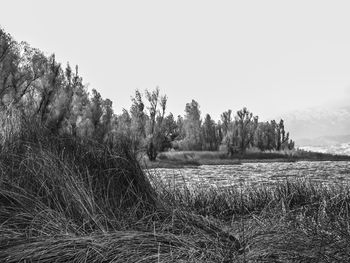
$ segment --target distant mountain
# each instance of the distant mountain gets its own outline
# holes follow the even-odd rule
[[[329,146],[345,144],[350,142],[350,134],[346,135],[332,136],[326,136],[314,138],[306,138],[298,139],[297,142],[298,145],[303,146],[307,145],[308,146]]]
[[[338,108],[313,108],[297,111],[279,116],[286,121],[285,122],[286,129],[290,132],[291,137],[295,140],[297,145],[302,146],[311,145],[315,146],[330,145],[350,142],[350,107],[340,107]]]
[[[350,157],[350,143],[343,143],[341,144],[329,146],[306,146],[298,147],[298,148],[309,151],[325,153],[337,154],[344,155],[349,155]]]
[[[350,155],[350,107],[337,107],[323,108],[312,108],[293,112],[281,115],[280,118],[284,119],[286,128],[290,133],[291,138],[296,141],[296,146],[303,149],[320,152],[336,154],[343,154]]]

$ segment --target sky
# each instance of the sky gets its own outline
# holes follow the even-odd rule
[[[263,119],[286,112],[319,106],[327,107],[331,105],[346,104],[350,101],[350,1],[297,0],[291,1],[251,1],[204,1],[185,0],[169,1],[163,0],[133,1],[102,0],[98,1],[68,0],[55,1],[45,0],[1,0],[1,10],[0,25],[18,41],[25,41],[48,54],[55,53],[57,58],[64,66],[68,61],[72,65],[78,64],[80,73],[90,90],[95,87],[104,97],[112,100],[116,114],[131,106],[130,98],[136,89],[143,91],[159,87],[162,94],[168,95],[168,108],[175,116],[184,114],[185,105],[194,98],[199,104],[203,115],[209,112],[216,121],[222,112],[228,109],[235,111],[245,106]]]

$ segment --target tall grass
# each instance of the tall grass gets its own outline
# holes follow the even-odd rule
[[[233,187],[204,189],[200,187],[182,188],[174,189],[160,182],[155,185],[160,198],[172,209],[180,207],[188,213],[196,214],[218,224],[221,228],[235,237],[239,244],[239,249],[232,250],[231,259],[235,262],[350,262],[350,219],[349,215],[350,203],[350,190],[349,185],[324,185],[305,180],[292,180],[278,183],[272,186],[264,186],[252,188],[244,188],[238,189]]]
[[[0,261],[11,262],[120,262],[124,261],[135,262],[205,262],[222,261],[223,255],[220,251],[228,247],[217,247],[217,229],[222,232],[222,242],[227,242],[228,234],[196,215],[182,211],[168,210],[148,180],[126,141],[122,140],[113,143],[113,148],[98,144],[92,141],[76,139],[69,136],[53,134],[31,121],[21,120],[21,129],[9,129],[1,131],[5,138],[0,156]],[[193,225],[187,225],[190,219]]]
[[[36,125],[34,121],[21,120],[20,125],[1,131],[3,141],[0,156],[0,262],[348,262],[350,258],[350,237],[349,214],[350,188],[346,186],[324,186],[305,181],[288,181],[271,186],[235,189],[172,188],[161,181],[144,173],[126,142],[122,140],[114,143],[113,148],[98,144],[92,141],[75,139],[69,136],[55,135]]]

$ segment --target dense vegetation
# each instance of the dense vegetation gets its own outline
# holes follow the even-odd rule
[[[16,136],[10,133],[0,155],[0,262],[7,262],[289,262],[348,262],[350,258],[350,247],[349,212],[350,190],[348,186],[323,186],[305,181],[287,182],[257,188],[227,188],[223,189],[183,188],[176,188],[144,173],[127,144],[121,142],[112,148],[90,141],[78,140],[71,136],[57,136],[31,123],[21,123],[27,128]]]
[[[84,85],[77,66],[73,70],[69,64],[65,67],[56,61],[55,55],[48,56],[24,42],[18,43],[8,34],[0,28],[0,111],[17,111],[18,118],[31,119],[48,128],[54,134],[67,134],[81,138],[88,138],[101,143],[108,143],[113,144],[117,138],[124,137],[131,142],[133,151],[141,150],[146,152],[150,160],[155,160],[157,153],[172,148],[183,150],[218,150],[220,145],[226,145],[227,154],[244,153],[247,148],[255,147],[262,151],[271,150],[294,149],[294,143],[285,130],[283,121],[259,122],[257,117],[244,108],[233,115],[231,109],[221,114],[221,119],[217,124],[208,113],[202,121],[199,104],[194,100],[186,104],[184,117],[179,115],[176,120],[172,113],[166,114],[167,96],[161,95],[159,89],[147,90],[143,94],[137,89],[132,99],[132,105],[129,111],[125,109],[118,115],[113,112],[112,101],[108,99],[103,99],[98,91],[94,89],[89,93]]]
[[[137,150],[144,147],[152,159],[159,151],[168,147],[187,147],[200,150],[206,149],[215,150],[224,140],[231,154],[255,146],[262,150],[292,148],[293,144],[284,130],[282,122],[259,123],[257,118],[246,109],[239,111],[233,121],[230,112],[224,113],[222,123],[216,125],[208,115],[202,124],[198,104],[194,101],[186,105],[186,116],[175,121],[171,114],[165,115],[166,97],[160,95],[158,90],[144,92],[149,105],[145,107],[140,91],[136,91],[131,109],[118,116],[113,113],[111,100],[102,98],[95,89],[90,96],[84,86],[77,67],[73,71],[69,65],[64,69],[53,56],[47,57],[41,52],[24,43],[17,43],[1,29],[0,48],[0,148],[0,262],[194,262],[348,262],[350,257],[349,203],[350,191],[349,187],[315,185],[307,182],[287,182],[268,187],[242,189],[233,187],[224,189],[174,188],[143,172],[137,160]]]

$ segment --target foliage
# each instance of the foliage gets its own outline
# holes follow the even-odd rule
[[[155,161],[156,158],[159,151],[164,148],[164,144],[166,143],[167,138],[165,134],[165,128],[163,122],[165,117],[165,113],[167,100],[167,96],[160,96],[159,88],[154,89],[156,90],[150,91],[146,90],[146,97],[148,101],[150,106],[148,107],[149,111],[149,125],[147,143],[147,148],[146,152],[148,156],[151,161]],[[158,105],[162,110],[157,110]]]
[[[69,134],[79,138],[88,138],[103,143],[114,141],[117,137],[123,137],[130,141],[132,150],[136,153],[141,151],[146,152],[150,160],[154,161],[159,152],[173,148],[183,150],[204,150],[217,151],[222,144],[226,145],[227,150],[230,155],[238,152],[243,153],[250,147],[256,147],[263,151],[293,149],[295,144],[289,137],[289,133],[284,130],[284,123],[282,119],[278,124],[274,121],[263,123],[258,123],[258,117],[253,115],[245,108],[237,112],[236,116],[232,117],[232,110],[228,110],[222,113],[221,119],[217,124],[208,113],[202,122],[200,108],[198,102],[194,100],[186,104],[184,117],[180,115],[175,119],[172,113],[166,115],[167,95],[161,95],[158,87],[151,91],[145,90],[145,101],[141,92],[137,90],[131,99],[132,103],[130,110],[124,109],[122,113],[118,115],[113,112],[112,100],[103,99],[100,93],[94,89],[89,93],[83,83],[83,78],[79,75],[78,66],[73,70],[69,64],[65,67],[56,61],[55,55],[46,56],[40,51],[31,47],[26,42],[18,43],[8,34],[0,28],[0,104],[2,110],[15,109],[21,113],[21,118],[38,119],[40,124],[56,134]]]
[[[324,186],[301,182],[286,182],[270,187],[248,188],[244,189],[235,187],[223,189],[181,188],[166,184],[143,171],[137,160],[137,152],[146,142],[152,142],[152,154],[165,149],[165,143],[176,140],[196,149],[215,148],[224,135],[242,152],[257,145],[263,150],[292,148],[293,144],[284,130],[284,121],[260,124],[247,109],[239,111],[234,121],[228,115],[217,126],[208,114],[202,124],[198,102],[194,100],[186,105],[185,120],[180,116],[175,123],[172,113],[165,117],[166,97],[159,97],[159,89],[145,94],[150,105],[147,112],[140,92],[136,91],[130,111],[124,110],[120,116],[113,114],[111,101],[103,98],[95,89],[89,96],[76,67],[74,73],[69,65],[65,68],[57,62],[54,55],[48,57],[24,43],[17,43],[11,36],[0,29],[0,246],[0,262],[19,262],[263,262],[348,262],[350,258],[349,208],[350,190],[347,186]],[[203,151],[201,156],[209,159],[217,153]],[[193,158],[188,154],[182,158]]]
[[[203,149],[201,144],[202,140],[201,127],[202,121],[200,117],[201,113],[199,107],[199,103],[194,100],[190,101],[192,102],[186,104],[185,111],[185,117],[183,123],[183,127],[185,136],[184,138],[180,143],[180,147],[181,149],[190,150],[199,150]]]
[[[221,142],[217,132],[216,125],[209,114],[207,114],[204,120],[201,133],[202,133],[202,150],[216,151],[218,148]]]

